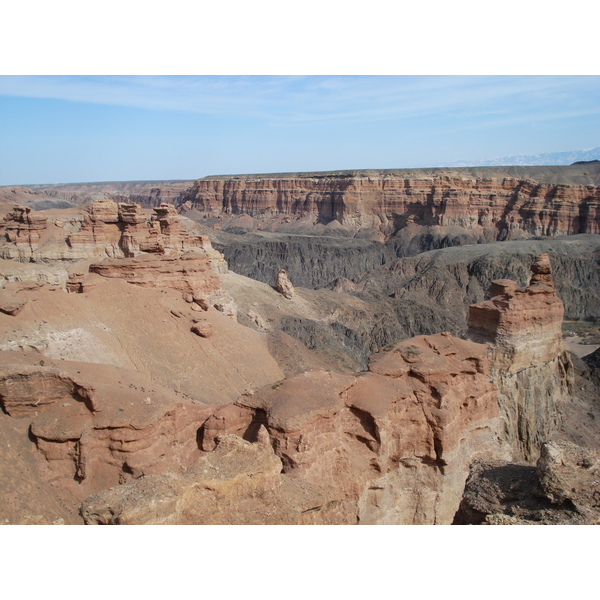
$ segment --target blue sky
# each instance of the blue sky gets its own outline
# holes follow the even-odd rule
[[[463,160],[483,160],[501,156],[583,149],[600,145],[600,76],[104,76],[5,76],[0,76],[0,185],[122,180],[192,179],[213,174],[296,171],[321,171],[337,169],[423,167]]]

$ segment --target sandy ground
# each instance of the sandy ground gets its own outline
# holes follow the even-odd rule
[[[572,336],[564,339],[563,341],[565,349],[573,353],[582,358],[593,352],[600,347],[600,345],[596,345],[582,344],[581,342],[583,338],[576,336]]]

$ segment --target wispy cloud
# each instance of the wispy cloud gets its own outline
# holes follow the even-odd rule
[[[576,114],[595,114],[600,112],[600,77],[592,76],[337,76],[130,76],[0,76],[0,95],[60,99],[69,101],[134,107],[151,110],[175,110],[222,117],[255,118],[282,125],[291,125],[329,121],[401,120],[452,114],[465,119],[513,122],[524,119],[553,119]]]

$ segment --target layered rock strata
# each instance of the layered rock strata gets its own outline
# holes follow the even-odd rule
[[[208,252],[212,250],[209,239],[199,236],[192,236],[181,227],[177,213],[172,205],[163,204],[155,209],[149,220],[140,206],[136,204],[117,203],[107,200],[93,203],[87,209],[81,229],[68,237],[68,243],[71,248],[105,249],[107,255],[117,258],[137,256],[142,253],[177,255],[195,248],[200,248]]]
[[[183,293],[203,292],[207,294],[212,294],[220,290],[220,281],[218,275],[212,270],[205,254],[201,252],[190,251],[178,257],[149,254],[139,255],[133,258],[109,259],[90,265],[89,271],[108,278],[118,278],[142,287],[167,287],[179,290]]]
[[[88,291],[95,285],[93,275],[111,279],[120,279],[137,286],[149,288],[169,288],[182,292],[184,300],[191,304],[192,309],[197,311],[206,310],[211,306],[234,320],[237,318],[237,306],[230,294],[221,289],[219,275],[213,271],[209,257],[203,250],[191,250],[179,256],[168,256],[153,254],[141,254],[132,258],[106,259],[99,263],[94,263],[89,266],[90,275],[77,273],[72,275],[67,283],[67,290],[80,293]]]
[[[282,498],[281,463],[270,447],[258,444],[250,444],[235,436],[222,436],[216,450],[200,459],[182,475],[168,474],[141,478],[129,485],[111,489],[91,497],[84,502],[81,508],[81,514],[86,524],[176,524],[183,523],[206,524],[252,524],[295,523],[304,510],[315,509],[311,502],[287,502]]]
[[[147,380],[138,374],[106,365],[89,365],[85,363],[61,362],[61,369],[54,365],[42,366],[31,361],[22,360],[15,364],[4,364],[0,372],[0,405],[12,418],[29,421],[29,433],[40,454],[39,470],[43,479],[64,491],[78,503],[91,494],[141,475],[168,472],[183,472],[199,454],[195,433],[211,412],[206,406],[188,402],[154,382],[147,388]]]
[[[489,344],[491,375],[498,387],[500,404],[507,430],[507,437],[522,457],[528,460],[537,460],[541,446],[558,427],[561,417],[561,407],[568,395],[573,376],[571,363],[563,348],[562,338],[563,304],[556,295],[548,254],[540,254],[531,266],[532,275],[528,287],[519,289],[514,281],[504,279],[493,281],[490,287],[490,300],[470,306],[467,336],[475,342]]]
[[[513,238],[521,232],[527,235],[553,235],[583,233],[600,233],[600,188],[592,186],[549,184],[529,179],[477,176],[442,170],[426,173],[391,171],[347,171],[327,173],[309,173],[207,177],[196,181],[184,197],[181,205],[184,210],[196,210],[208,216],[242,214],[277,224],[278,215],[287,215],[297,220],[312,217],[314,223],[326,224],[335,221],[353,233],[370,230],[389,236],[411,223],[475,230],[491,240]]]
[[[492,363],[496,369],[511,372],[517,372],[533,364],[545,363],[559,356],[563,352],[562,337],[562,324],[564,313],[563,302],[556,296],[548,254],[541,254],[531,266],[532,276],[528,287],[519,290],[515,281],[505,279],[492,281],[489,292],[491,300],[470,306],[468,334],[471,339],[480,343],[491,343]]]
[[[510,455],[498,437],[498,411],[496,394],[487,374],[486,347],[441,334],[416,338],[372,357],[369,371],[361,374],[337,374],[321,370],[311,371],[243,395],[236,403],[217,408],[198,431],[202,450],[209,453],[195,463],[182,480],[141,480],[107,491],[85,503],[81,510],[87,522],[168,523],[251,522],[303,523],[310,511],[310,523],[450,523],[457,509],[470,464],[475,458]],[[251,443],[239,448],[262,445],[278,458],[263,459],[272,471],[267,483],[240,495],[239,482],[254,473],[264,481],[262,462],[237,470],[224,482],[213,485],[209,465],[216,469],[222,441],[232,435]],[[206,489],[225,506],[231,506],[233,517],[220,512],[215,522],[210,511],[194,504],[203,495],[208,499]],[[169,508],[155,516],[148,489],[159,489],[159,503],[164,498]],[[281,512],[291,486],[295,486],[296,509]],[[149,506],[149,513],[133,507],[133,497],[140,506]],[[248,512],[239,509],[246,505],[253,508]]]
[[[42,232],[46,231],[47,225],[47,218],[38,213],[32,212],[30,208],[19,206],[15,206],[12,212],[8,213],[5,218],[4,230],[5,236],[7,241],[14,244],[31,250],[35,250],[39,244]]]
[[[227,273],[227,265],[221,254],[215,251],[207,237],[189,234],[180,224],[178,215],[172,205],[162,204],[154,209],[150,218],[138,204],[115,203],[111,200],[100,200],[87,206],[78,230],[74,231],[62,219],[55,219],[50,224],[48,217],[24,207],[17,207],[7,215],[4,221],[4,232],[5,242],[0,249],[0,255],[5,258],[36,262],[54,260],[82,260],[92,258],[118,258],[133,257],[143,254],[157,254],[171,256],[178,256],[191,250],[200,250],[208,256],[212,268],[217,272]]]

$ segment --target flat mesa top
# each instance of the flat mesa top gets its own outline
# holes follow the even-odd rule
[[[36,184],[0,186],[0,190],[10,190],[14,188],[26,188],[33,191],[58,190],[67,190],[80,193],[93,191],[100,192],[105,191],[127,193],[146,193],[155,188],[166,188],[172,191],[184,191],[193,185],[195,181],[244,180],[300,179],[357,178],[410,178],[421,179],[431,177],[448,176],[462,178],[496,179],[511,178],[521,180],[530,180],[553,185],[567,185],[600,186],[600,160],[578,164],[554,166],[506,166],[484,167],[446,167],[424,168],[339,170],[312,172],[296,172],[229,174],[211,175],[193,179],[175,180],[143,180],[63,183],[57,184]]]
[[[201,179],[206,180],[259,179],[349,178],[360,177],[380,178],[385,177],[410,177],[421,178],[447,175],[451,176],[485,178],[503,178],[532,179],[543,183],[569,185],[600,185],[600,162],[559,166],[507,166],[485,167],[462,167],[452,168],[444,167],[432,168],[344,170],[311,172],[292,172],[270,173],[215,175],[207,176]]]
[[[68,187],[73,186],[79,187],[84,186],[94,187],[121,186],[143,186],[141,187],[152,186],[157,187],[167,185],[188,185],[193,183],[194,179],[182,179],[180,180],[138,180],[116,181],[79,182],[71,182],[48,184],[24,184],[21,186],[1,186],[4,187],[26,187],[35,190],[39,189]]]

